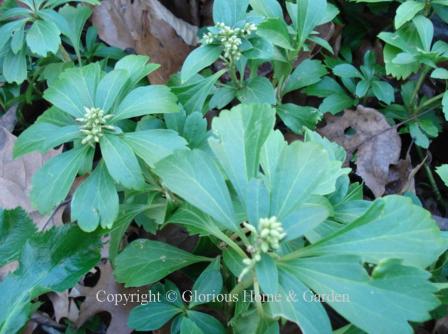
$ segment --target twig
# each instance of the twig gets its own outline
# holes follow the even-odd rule
[[[68,198],[57,206],[56,208],[52,213],[44,225],[42,229],[44,230],[48,225],[54,217],[55,215],[61,208],[71,202],[71,197],[70,197]]]
[[[447,206],[446,205],[443,200],[440,190],[435,179],[432,171],[427,161],[425,161],[424,165],[424,169],[427,177],[429,181],[436,198],[436,200],[441,207],[445,208]],[[419,156],[423,161],[423,153],[420,147],[416,146],[416,151]]]

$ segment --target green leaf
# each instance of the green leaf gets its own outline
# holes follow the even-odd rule
[[[189,309],[199,305],[213,301],[213,296],[216,296],[221,293],[223,286],[223,279],[220,270],[220,259],[218,258],[210,264],[199,276],[196,280],[192,288],[192,292],[195,293],[196,292],[198,296],[205,296],[205,298],[193,298],[189,305]]]
[[[285,93],[300,89],[304,87],[309,86],[315,84],[320,81],[321,77],[327,74],[327,71],[321,61],[316,60],[306,59],[299,64],[294,70],[287,80],[286,85],[283,91]]]
[[[436,172],[440,177],[446,186],[448,187],[448,164],[444,164],[436,168]]]
[[[262,290],[265,294],[273,296],[278,293],[279,286],[279,282],[278,271],[277,266],[274,260],[270,255],[266,254],[262,254],[260,261],[256,263],[256,276]]]
[[[431,217],[430,213],[422,208],[413,204],[409,198],[397,196],[387,196],[374,202],[369,211],[355,221],[315,244],[302,251],[309,255],[358,255],[365,262],[378,263],[387,258],[393,258],[402,260],[404,264],[425,267],[431,264],[448,246],[442,237],[439,228]]]
[[[10,39],[13,35],[15,33],[19,30],[26,24],[27,20],[28,19],[21,19],[19,20],[15,20],[1,25],[3,26],[0,26],[0,36],[1,34],[2,38],[0,41],[0,50],[2,50],[6,44],[10,41]],[[2,21],[3,19],[3,14],[5,14],[9,12],[11,13],[11,17],[16,17],[18,13],[16,13],[17,8],[13,8],[14,12],[12,12],[8,10],[3,13],[1,13]],[[25,14],[29,14],[26,10],[22,8],[21,10],[25,10]]]
[[[142,239],[138,239],[127,246],[124,251],[117,256],[115,260],[115,269],[114,274],[117,282],[124,283],[126,287],[135,287],[153,283],[182,268],[198,262],[209,261],[207,258],[194,255],[162,242]]]
[[[301,106],[290,103],[280,105],[277,109],[277,112],[280,117],[287,127],[297,134],[302,134],[304,130],[304,127],[311,129],[314,129],[319,121],[320,121],[322,117],[317,108],[306,106]]]
[[[384,81],[378,81],[376,80],[372,82],[372,91],[375,96],[381,101],[387,104],[393,103],[395,99],[394,94],[394,90],[393,86],[388,83]]]
[[[340,65],[336,65],[333,69],[333,73],[338,76],[342,78],[363,78],[362,74],[352,65],[350,64],[338,64]]]
[[[182,309],[173,304],[169,303],[161,302],[149,302],[148,304],[140,305],[132,309],[129,316],[128,321],[128,326],[133,329],[140,331],[151,331],[159,329],[165,324],[172,318],[176,315],[182,312]]]
[[[128,144],[121,138],[115,135],[109,135],[107,134],[100,138],[100,144],[101,152],[106,164],[107,170],[114,180],[125,187],[131,189],[142,189],[144,185],[144,180],[142,174],[142,172],[137,159],[134,153]]]
[[[251,179],[248,183],[246,187],[246,195],[244,199],[244,203],[246,208],[247,216],[250,223],[254,226],[258,226],[258,221],[262,218],[268,217],[269,215],[270,204],[269,191],[263,181],[259,179]]]
[[[177,105],[177,97],[172,93],[168,87],[159,85],[152,85],[150,86],[138,87],[131,91],[123,100],[118,107],[112,119],[114,121],[140,116],[158,113],[167,113],[178,112],[179,108]]]
[[[213,92],[214,86],[216,82],[225,72],[225,70],[222,70],[206,78],[197,81],[191,84],[184,85],[173,87],[172,89],[188,114],[197,111],[202,112],[208,96]]]
[[[283,18],[283,13],[281,5],[279,4],[277,0],[249,0],[250,4],[252,8],[253,8],[255,12],[266,17],[272,17]]]
[[[437,67],[431,74],[431,78],[437,79],[448,80],[448,70],[440,67]]]
[[[419,15],[413,19],[413,22],[417,30],[420,40],[425,51],[430,51],[434,32],[434,28],[432,22],[427,18],[425,16]]]
[[[315,302],[307,302],[303,296],[313,294],[297,277],[297,275],[292,274],[285,270],[279,270],[279,287],[278,292],[282,297],[282,301],[270,303],[268,305],[270,312],[274,317],[280,316],[289,320],[297,324],[303,333],[312,334],[316,334],[331,333],[331,325],[328,317],[322,304]]]
[[[436,307],[439,303],[434,294],[438,289],[429,281],[430,273],[415,267],[402,266],[397,260],[390,260],[380,263],[369,276],[357,257],[349,256],[332,256],[327,256],[298,259],[284,264],[285,269],[310,287],[321,296],[327,296],[326,302],[346,319],[355,325],[369,333],[413,333],[412,328],[407,321],[421,322],[430,319],[429,311]],[[378,305],[383,305],[379,309]]]
[[[243,261],[244,257],[237,252],[231,248],[227,248],[223,253],[223,260],[225,265],[235,277],[239,277],[245,266],[242,261]]]
[[[224,178],[220,172],[215,162],[209,155],[202,151],[198,150],[190,151],[179,151],[156,164],[155,169],[156,173],[161,177],[164,184],[172,191],[176,193],[194,206],[200,209],[215,219],[219,223],[221,227],[235,231],[238,225],[228,189],[225,183]]]
[[[215,221],[208,215],[204,213],[200,210],[188,204],[184,204],[169,218],[167,222],[182,225],[190,234],[195,235],[206,236],[213,235],[219,237],[220,233],[221,233],[219,227]]]
[[[100,225],[105,228],[111,228],[118,215],[118,209],[119,201],[117,191],[113,180],[108,173],[102,161],[95,169],[91,175],[85,180],[81,184],[76,190],[73,196],[71,204],[71,214],[72,220],[77,220],[80,228],[86,232],[90,232],[95,230]]]
[[[15,82],[20,85],[27,77],[27,64],[25,52],[23,50],[17,54],[15,54],[11,51],[7,52],[3,59],[3,75],[7,82]]]
[[[63,201],[67,195],[80,168],[85,155],[87,154],[88,147],[83,147],[70,150],[56,156],[47,161],[46,164],[33,175],[32,182],[31,198],[32,202],[42,214],[49,213],[55,206]]]
[[[46,292],[53,291],[61,292],[74,286],[78,280],[92,268],[100,259],[99,251],[100,247],[99,236],[95,234],[85,234],[73,224],[68,224],[37,234],[26,241],[19,262],[19,268],[13,273],[7,276],[0,284],[0,289],[3,301],[0,305],[0,333],[18,333],[25,324],[32,310],[31,300]]]
[[[187,313],[188,318],[192,320],[204,333],[211,334],[225,334],[226,331],[223,325],[217,319],[210,315],[205,313],[189,310]]]
[[[357,83],[355,92],[356,96],[361,98],[365,96],[366,96],[367,93],[370,87],[370,82],[366,80],[361,80]]]
[[[443,113],[445,117],[445,121],[446,119],[448,122],[448,91],[446,91],[443,96],[442,101],[442,107]]]
[[[416,144],[417,145],[423,148],[427,149],[429,146],[430,142],[428,137],[422,130],[417,122],[412,122],[414,123],[409,124],[409,128],[411,137],[412,137]]]
[[[6,210],[0,209],[0,267],[18,258],[27,240],[33,237],[37,230],[35,225],[32,221],[26,214],[24,210],[20,208],[17,208],[13,210]]]
[[[332,206],[324,196],[313,196],[289,214],[283,218],[282,222],[284,229],[287,234],[285,240],[293,240],[304,235],[306,235],[325,221],[332,213]]]
[[[259,24],[257,28],[257,35],[269,41],[273,44],[280,47],[285,49],[292,50],[293,48],[286,23],[284,22],[283,18],[269,18],[260,24]]]
[[[232,27],[238,22],[245,18],[247,9],[248,8],[249,0],[215,0],[213,3],[213,19],[214,23],[223,23],[228,26]]]
[[[265,77],[258,76],[248,80],[243,88],[237,91],[237,96],[239,100],[243,103],[247,104],[254,103],[262,103],[275,104],[276,102],[275,91],[273,86],[269,79]]]
[[[397,9],[395,18],[394,22],[395,24],[395,28],[398,29],[404,24],[409,21],[413,19],[417,13],[424,9],[425,5],[423,2],[419,2],[411,0],[412,1],[407,1],[401,4]]]
[[[153,167],[159,161],[173,153],[174,151],[184,149],[186,148],[187,142],[174,131],[165,129],[155,129],[153,130],[148,130],[138,131],[130,133],[126,133],[123,138],[136,154],[150,166]]]
[[[298,42],[301,47],[305,41],[314,29],[323,19],[326,15],[327,1],[325,0],[302,0],[298,1],[296,7],[297,11],[294,16],[297,18],[294,23],[297,29],[298,35]]]
[[[277,168],[278,163],[281,156],[284,150],[287,145],[282,134],[278,129],[270,134],[262,148],[260,155],[260,159],[261,165],[267,185],[271,185],[273,181],[273,176]]]
[[[182,133],[182,135],[188,142],[188,146],[191,148],[200,148],[208,145],[206,139],[208,138],[209,134],[207,129],[208,125],[207,119],[201,113],[196,111],[197,112],[193,112],[186,117]]]
[[[303,90],[306,94],[314,96],[323,97],[321,98],[326,97],[335,94],[343,95],[344,93],[344,89],[338,84],[336,80],[330,77],[326,76],[321,79],[322,80],[308,87],[307,87]]]
[[[221,48],[218,46],[209,45],[205,45],[195,49],[188,56],[185,60],[181,70],[181,78],[182,82],[186,82],[195,75],[203,69],[214,63],[219,57],[221,53]]]
[[[148,63],[150,57],[141,55],[127,55],[119,60],[115,65],[115,70],[125,70],[129,73],[130,79],[129,83],[132,87],[145,77],[160,67],[160,65],[156,64]]]
[[[25,22],[23,22],[20,26],[20,28],[14,31],[13,32],[12,34],[10,46],[13,53],[16,54],[20,52],[23,47],[25,39]]]
[[[345,172],[341,167],[341,162],[330,160],[328,153],[319,145],[311,142],[305,143],[297,141],[284,148],[279,158],[277,166],[272,176],[271,192],[271,216],[277,216],[280,221],[312,195],[323,195],[331,193],[335,191],[336,179]]]
[[[182,320],[180,328],[180,334],[203,334],[203,332],[193,321],[189,319],[184,317]]]
[[[332,114],[336,114],[345,109],[353,106],[355,102],[353,99],[344,93],[340,94],[332,94],[325,98],[319,107],[320,113],[324,114],[328,112]]]
[[[26,40],[27,44],[32,52],[44,57],[50,52],[56,54],[58,50],[61,43],[60,32],[58,28],[54,23],[50,21],[46,21],[39,19],[33,23],[31,27],[28,31],[26,35]]]
[[[98,84],[96,91],[95,102],[95,106],[102,109],[106,113],[110,110],[116,101],[120,98],[123,91],[127,83],[127,79],[129,78],[129,73],[125,70],[113,70],[105,75]]]
[[[15,158],[34,151],[45,152],[52,148],[80,137],[80,127],[77,125],[70,125],[61,127],[50,123],[42,122],[37,122],[29,127],[21,133],[16,142],[13,153]]]
[[[229,111],[222,111],[219,116],[213,120],[212,127],[215,136],[209,139],[209,144],[215,155],[235,188],[241,199],[245,198],[247,185],[250,179],[256,177],[259,173],[259,160],[261,148],[273,128],[275,120],[275,114],[274,109],[267,105],[240,105]]]
[[[76,54],[80,52],[81,35],[86,22],[92,13],[92,10],[88,6],[84,6],[78,5],[77,7],[66,5],[59,9],[58,13],[64,20],[55,21],[59,28],[62,33],[63,34],[68,37],[75,50]],[[59,21],[62,24],[58,24]]]
[[[95,107],[94,103],[95,99],[96,88],[102,73],[99,63],[93,63],[86,66],[66,69],[63,73],[60,74],[59,79],[44,92],[44,98],[59,109],[71,115],[76,118],[83,116],[85,112],[84,107],[88,108]]]
[[[225,86],[227,87],[223,87],[217,88],[210,101],[209,106],[209,107],[213,109],[213,108],[222,109],[232,102],[236,96],[236,92],[235,88]]]

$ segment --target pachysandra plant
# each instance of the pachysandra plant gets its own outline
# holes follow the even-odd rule
[[[213,94],[208,107],[222,109],[236,99],[243,103],[267,103],[277,106],[277,113],[286,126],[296,133],[303,133],[303,127],[313,128],[322,117],[322,113],[310,106],[304,106],[283,102],[284,96],[289,93],[306,87],[316,83],[328,72],[321,61],[307,59],[294,69],[292,65],[301,51],[308,51],[311,45],[318,45],[332,53],[331,46],[314,31],[316,27],[332,20],[338,13],[337,8],[325,0],[311,1],[287,2],[287,11],[292,20],[291,24],[286,23],[281,5],[277,0],[267,1],[256,0],[246,1],[232,1],[218,0],[213,3],[213,18],[215,26],[207,28],[201,39],[202,45],[189,54],[182,68],[180,75],[182,81],[187,83],[195,78],[200,71],[219,60],[223,62],[230,78],[229,82],[217,83],[214,92],[210,84],[208,94]],[[273,78],[272,82],[266,77],[257,75],[259,67],[264,63],[270,63],[273,70]]]
[[[61,34],[67,37],[76,54],[80,60],[80,40],[83,27],[92,12],[89,7],[80,5],[76,7],[68,5],[69,1],[61,0],[40,0],[36,1],[25,0],[16,2],[14,7],[9,8],[0,14],[0,61],[3,75],[7,82],[22,83],[27,77],[27,71],[29,64],[28,57],[45,57],[50,54],[59,54],[62,59],[68,57],[65,50],[62,46]],[[82,0],[81,2],[94,5],[99,3],[95,0]],[[66,4],[57,11],[56,8]]]
[[[65,199],[77,174],[91,173],[74,192],[71,204],[72,219],[77,221],[81,228],[86,231],[94,231],[99,225],[110,228],[117,217],[119,201],[117,191],[117,186],[127,189],[141,190],[145,189],[145,179],[138,157],[148,166],[153,166],[156,162],[178,149],[182,149],[186,144],[185,140],[172,130],[162,129],[137,130],[132,118],[147,115],[179,112],[177,99],[166,86],[156,85],[145,86],[137,84],[159,66],[148,62],[148,57],[129,55],[118,61],[112,71],[105,73],[98,62],[83,67],[66,69],[59,77],[44,93],[44,98],[53,105],[31,126],[19,136],[14,151],[15,157],[34,151],[44,152],[63,143],[73,143],[71,148],[49,160],[33,177],[31,196],[32,203],[43,213],[48,213]],[[95,151],[98,146],[102,158],[93,169],[92,165]]]
[[[430,318],[429,312],[440,304],[435,294],[439,288],[429,281],[430,275],[425,269],[448,248],[429,212],[414,204],[411,199],[399,196],[388,196],[372,202],[364,201],[357,185],[350,186],[346,168],[341,168],[346,156],[344,150],[313,132],[307,131],[304,142],[296,141],[288,145],[279,131],[274,130],[275,110],[267,104],[243,104],[223,112],[213,120],[209,148],[178,151],[155,164],[155,171],[167,188],[185,201],[166,222],[183,225],[189,232],[211,240],[222,252],[222,260],[195,255],[161,242],[141,239],[134,241],[117,256],[114,262],[116,281],[135,287],[158,282],[170,273],[197,262],[221,261],[221,265],[213,265],[215,271],[232,272],[234,285],[210,287],[211,295],[221,293],[232,296],[225,302],[236,307],[229,322],[237,333],[244,319],[252,318],[245,328],[254,333],[279,333],[281,318],[295,322],[304,333],[332,333],[331,323],[321,302],[325,302],[354,325],[369,333],[413,333],[409,322],[421,322]],[[222,333],[221,326],[212,326],[214,318],[205,320],[187,306],[173,305],[173,301],[163,301],[137,307],[131,314],[129,325],[138,330],[154,330],[160,328],[170,319],[177,316],[172,329],[173,333],[188,333],[187,328],[198,328],[204,332]],[[253,296],[252,300],[242,300],[241,294]],[[155,318],[154,311],[165,316]]]

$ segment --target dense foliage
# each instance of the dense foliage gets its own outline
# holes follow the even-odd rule
[[[130,54],[99,41],[95,27],[86,25],[97,1],[22,1],[0,3],[0,99],[3,109],[18,108],[20,117],[18,135],[9,159],[0,147],[0,158],[6,162],[40,153],[42,162],[30,181],[29,201],[38,212],[33,213],[21,203],[0,210],[0,266],[19,264],[12,272],[0,271],[0,333],[20,333],[44,308],[51,294],[79,291],[79,282],[92,280],[92,270],[109,262],[114,273],[107,287],[116,291],[137,291],[161,297],[126,310],[128,332],[165,329],[173,333],[252,333],[267,334],[291,332],[314,333],[412,333],[420,324],[445,317],[447,297],[447,240],[426,204],[410,186],[378,194],[365,179],[367,189],[350,167],[362,160],[361,145],[394,130],[401,150],[400,136],[423,161],[406,176],[408,185],[422,165],[439,215],[447,215],[448,160],[434,168],[427,161],[431,144],[446,134],[448,115],[447,69],[448,45],[435,31],[435,22],[445,30],[448,23],[448,1],[426,1],[229,0],[214,0],[211,14],[213,25],[198,29],[199,46],[189,53],[180,69],[164,84],[150,84],[147,77],[161,69],[145,55]],[[377,132],[351,147],[323,135],[322,126],[349,117],[343,111],[361,105],[372,107]],[[104,332],[104,318],[97,314],[88,324],[49,320],[40,326],[43,331],[73,333]],[[379,17],[395,14],[389,25],[383,24],[373,37],[380,46],[364,49],[360,57],[357,49],[371,31],[355,18],[360,12],[368,10]],[[323,34],[321,28],[346,23],[338,44]],[[70,207],[61,224],[49,224],[66,204]],[[35,214],[49,218],[43,227],[35,225]],[[30,122],[26,112],[35,107],[40,111]],[[384,142],[368,152],[383,155]],[[109,333],[121,333],[110,321]],[[186,246],[175,240],[180,235],[188,241]],[[170,228],[177,237],[162,235]],[[349,141],[354,134],[342,129]],[[18,190],[8,188],[8,197]]]

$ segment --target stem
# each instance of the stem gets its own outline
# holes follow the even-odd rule
[[[63,59],[64,62],[69,62],[71,61],[71,57],[70,56],[66,50],[61,43],[60,48],[60,49]]]
[[[416,110],[417,115],[419,113],[425,109],[429,107],[433,104],[437,102],[440,102],[438,101],[443,99],[444,93],[442,93],[429,99],[423,103],[422,103]]]
[[[217,229],[218,230],[214,232],[214,235],[222,241],[224,242],[230,247],[238,253],[241,257],[246,258],[247,256],[243,250],[229,237],[224,233],[221,231]]]
[[[424,167],[425,173],[429,181],[436,198],[436,200],[441,207],[445,207],[446,205],[443,200],[440,190],[435,179],[432,171],[430,167],[427,162],[424,162]],[[422,161],[424,157],[424,156],[422,151],[420,147],[416,146],[416,149],[419,156]]]
[[[262,319],[264,316],[264,312],[263,307],[261,301],[261,297],[259,284],[255,277],[253,283],[256,301],[256,306],[257,312]],[[260,298],[258,298],[259,296]]]
[[[79,66],[82,66],[83,65],[82,62],[81,56],[79,51],[77,50],[75,50],[78,63]]]
[[[234,64],[229,64],[229,73],[232,80],[238,88],[242,88],[241,83],[238,79],[236,73],[236,68]]]
[[[242,281],[238,282],[236,286],[231,290],[230,295],[237,295],[250,286],[252,282],[251,280],[245,280],[243,279]]]
[[[419,77],[414,90],[412,94],[410,102],[410,106],[413,106],[415,103],[418,96],[418,94],[423,83],[429,70],[427,67],[424,67]]]

